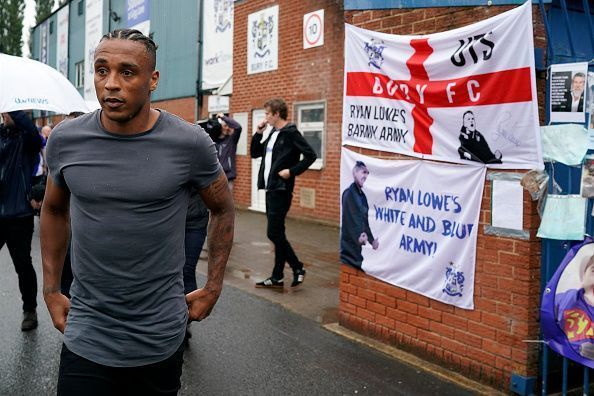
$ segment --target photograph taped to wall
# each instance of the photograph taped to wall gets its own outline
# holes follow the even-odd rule
[[[589,198],[594,198],[594,155],[587,155],[584,160],[582,165],[581,186],[581,193],[582,197]]]
[[[550,94],[550,107],[551,115],[550,117],[552,122],[585,122],[585,115],[587,99],[587,84],[588,66],[587,62],[582,62],[578,63],[572,63],[551,65]]]

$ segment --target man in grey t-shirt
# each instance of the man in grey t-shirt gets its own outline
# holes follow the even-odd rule
[[[55,327],[65,334],[58,383],[58,395],[98,394],[176,394],[179,388],[183,355],[182,347],[187,320],[202,320],[208,316],[221,292],[225,267],[232,244],[234,209],[226,178],[218,162],[214,145],[202,129],[166,112],[150,108],[150,95],[157,85],[160,74],[155,69],[156,44],[137,30],[125,29],[105,34],[94,53],[95,87],[102,109],[73,120],[64,121],[55,128],[46,152],[50,172],[41,219],[41,237],[45,301]],[[208,280],[203,288],[184,295],[182,272],[184,261],[184,227],[190,187],[196,187],[211,213],[209,233],[217,236],[209,239]],[[72,229],[72,269],[74,277],[70,301],[60,293],[60,275],[68,240],[69,222]]]

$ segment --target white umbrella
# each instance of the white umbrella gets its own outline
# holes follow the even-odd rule
[[[89,108],[82,97],[70,81],[55,69],[43,63],[27,58],[12,56],[0,53],[0,112],[32,109],[52,111],[61,114],[68,114],[75,111],[80,112],[90,112]]]

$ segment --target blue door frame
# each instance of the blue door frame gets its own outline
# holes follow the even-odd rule
[[[538,3],[543,17],[547,39],[547,55],[546,62],[547,66],[560,63],[583,62],[590,62],[589,71],[594,71],[594,19],[589,0],[554,0],[547,8],[542,0]],[[582,386],[582,394],[589,395],[590,381],[589,369],[559,356],[543,344],[541,355],[541,395],[547,395],[554,392],[560,392],[564,395],[568,394],[568,389]],[[541,274],[541,292],[558,267],[564,256],[576,241],[563,241],[542,239]],[[548,191],[552,191],[553,178],[561,189],[561,194],[580,194],[581,167],[572,167],[559,163],[546,163],[546,169],[551,177]],[[594,235],[594,224],[592,216],[587,216],[586,232],[590,235]],[[549,105],[549,88],[547,85],[546,104],[546,124],[550,120]],[[587,214],[592,212],[592,200],[589,200]]]

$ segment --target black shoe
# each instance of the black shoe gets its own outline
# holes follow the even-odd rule
[[[305,268],[304,270],[303,268],[299,270],[294,272],[294,279],[291,285],[292,288],[294,288],[301,285],[303,283],[306,273]]]
[[[284,288],[284,283],[282,279],[280,280],[275,280],[274,278],[270,277],[270,278],[263,280],[265,281],[257,282],[255,286],[257,288],[259,288],[281,289]]]
[[[36,311],[33,311],[29,312],[24,312],[21,326],[21,330],[24,331],[29,331],[34,329],[38,327],[38,323]]]

